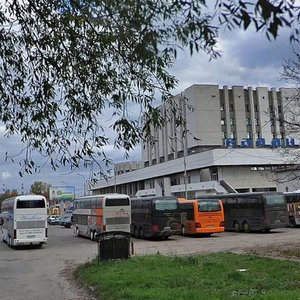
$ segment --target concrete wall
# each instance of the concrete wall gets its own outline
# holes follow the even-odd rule
[[[239,166],[238,168],[233,166],[232,167],[228,166],[229,167],[220,167],[220,171],[219,173],[223,177],[218,179],[220,180],[222,179],[225,181],[235,189],[241,189],[250,188],[250,192],[254,188],[276,188],[276,183],[271,180],[272,174],[268,171],[252,171],[250,166]]]

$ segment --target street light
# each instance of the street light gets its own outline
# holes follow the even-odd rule
[[[79,173],[77,173],[77,175],[82,177],[83,179],[83,194],[85,197],[86,193],[85,181],[86,182],[85,176]]]
[[[184,176],[185,194],[185,199],[189,199],[186,197],[188,196],[187,187],[187,169],[186,158],[188,154],[188,147],[187,142],[188,144],[187,137],[187,126],[186,121],[187,123],[186,112],[186,104],[185,97],[182,92],[181,95],[182,107],[183,111],[182,111],[184,122],[184,126],[182,134],[182,139],[181,139],[183,150],[183,158]]]
[[[184,171],[184,177],[185,193],[185,199],[189,199],[186,197],[188,196],[187,193],[187,174],[186,159],[187,152],[186,145],[184,145],[183,153],[183,157]]]

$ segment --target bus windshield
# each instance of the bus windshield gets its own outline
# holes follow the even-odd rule
[[[155,210],[159,211],[170,210],[177,210],[178,208],[177,200],[175,199],[173,200],[156,200],[154,204],[155,204]]]
[[[283,204],[287,203],[285,201],[284,195],[280,195],[276,194],[277,195],[266,195],[265,198],[266,196],[266,201],[267,205],[274,205]]]
[[[16,208],[18,209],[35,208],[45,208],[45,201],[43,200],[17,200]]]
[[[107,198],[106,201],[106,206],[129,206],[130,204],[129,198]]]
[[[212,200],[208,201],[198,201],[198,211],[201,212],[205,212],[220,211],[221,209],[221,208],[220,204],[218,200]]]

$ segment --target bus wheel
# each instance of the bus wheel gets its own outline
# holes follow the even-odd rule
[[[138,239],[139,237],[138,231],[137,227],[134,227],[134,237]]]
[[[8,246],[11,247],[12,247],[12,240],[10,236],[8,239]]]
[[[139,237],[142,239],[144,239],[144,234],[142,228],[140,228],[139,233]]]
[[[186,230],[184,226],[182,226],[181,232],[183,236],[186,236]]]
[[[290,217],[289,219],[289,223],[290,227],[296,228],[294,227],[296,227],[296,223],[294,217]]]
[[[90,240],[93,241],[95,240],[95,232],[91,230],[90,233]]]
[[[249,224],[245,221],[243,224],[243,228],[244,232],[249,233],[251,230]]]
[[[241,228],[238,222],[236,221],[235,221],[233,226],[236,232],[240,232],[241,230]]]

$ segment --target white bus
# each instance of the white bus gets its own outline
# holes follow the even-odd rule
[[[130,233],[131,215],[131,205],[130,196],[123,194],[106,194],[104,195],[96,195],[80,197],[74,200],[74,208],[72,219],[74,231],[77,236],[85,236],[93,240],[95,239],[96,235],[107,232],[117,231]]]
[[[45,243],[47,243],[47,206],[46,197],[39,195],[22,195],[7,199],[2,201],[1,208],[0,221],[2,236],[2,241],[7,243],[11,247],[25,245],[37,245],[41,246]]]

